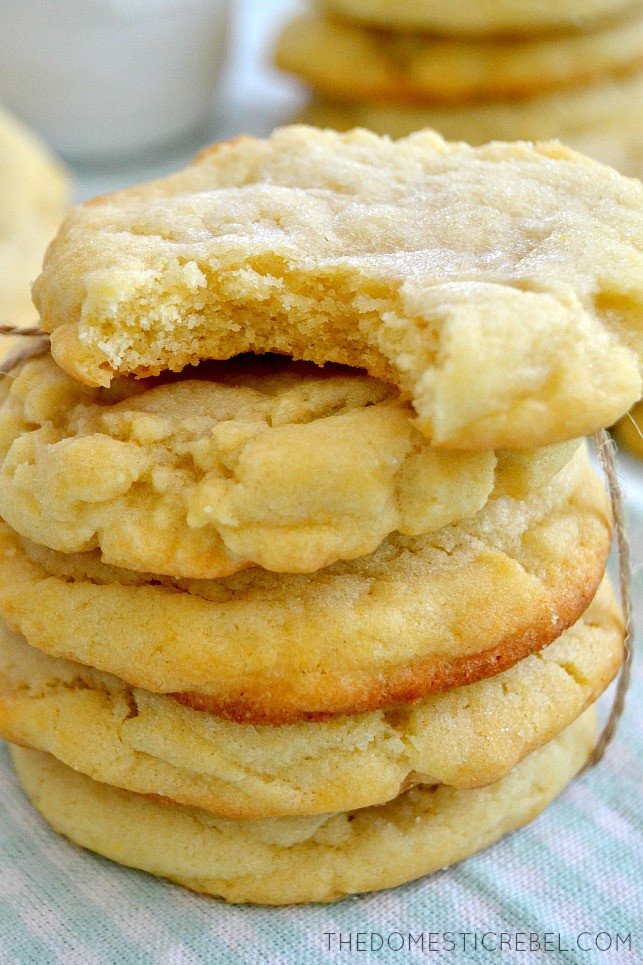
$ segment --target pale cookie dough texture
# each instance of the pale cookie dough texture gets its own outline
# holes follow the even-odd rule
[[[491,501],[473,518],[421,537],[390,536],[370,556],[336,564],[312,574],[274,574],[256,567],[218,580],[172,580],[108,566],[95,553],[60,554],[20,539],[6,524],[0,524],[0,614],[36,648],[115,674],[132,685],[161,693],[174,693],[186,704],[244,722],[282,723],[331,714],[362,712],[417,698],[496,674],[555,639],[585,612],[602,578],[611,536],[609,505],[602,484],[590,469],[583,448],[551,482],[522,501],[505,496]]]
[[[322,96],[339,100],[428,105],[436,103],[476,106],[486,100],[520,99],[595,83],[603,79],[631,74],[643,67],[643,13],[627,20],[609,24],[590,33],[561,34],[549,38],[468,40],[370,31],[344,21],[311,12],[299,15],[287,24],[279,37],[274,54],[275,65],[308,83]]]
[[[218,578],[256,563],[273,571],[304,572],[371,553],[390,532],[419,535],[475,515],[491,495],[521,498],[545,483],[568,462],[579,443],[572,441],[533,451],[437,451],[414,426],[414,412],[393,387],[346,368],[296,363],[276,356],[250,357],[186,369],[178,379],[114,380],[110,389],[91,389],[69,377],[48,356],[26,363],[0,384],[0,515],[17,531],[37,543],[65,553],[100,548],[102,561],[127,568],[179,577]]]
[[[399,705],[380,712],[274,727],[230,722],[180,705],[170,698],[127,686],[119,679],[72,662],[46,656],[0,625],[0,736],[15,743],[48,752],[66,764],[96,780],[150,796],[159,796],[233,818],[259,818],[341,811],[384,803],[415,784],[448,784],[464,789],[497,782],[530,752],[556,736],[598,698],[617,671],[622,659],[624,631],[621,616],[606,582],[582,618],[553,643],[495,677],[430,697],[414,706]]]
[[[425,31],[438,34],[466,36],[541,34],[550,31],[594,28],[602,20],[641,8],[639,0],[526,0],[324,0],[318,1],[327,8],[350,19],[374,26],[409,31]]]
[[[52,333],[52,355],[64,369],[89,384],[109,385],[115,374],[148,375],[208,358],[274,351],[321,364],[330,360],[366,369],[374,377],[395,382],[412,402],[420,429],[438,446],[448,448],[533,448],[585,434],[615,422],[641,395],[643,276],[643,186],[555,144],[494,144],[474,149],[423,131],[397,143],[360,130],[345,135],[298,126],[277,130],[267,141],[245,138],[207,150],[190,167],[172,177],[97,200],[70,213],[49,252],[33,294],[45,328]]]
[[[23,326],[37,323],[37,313],[31,300],[30,286],[39,273],[46,245],[54,235],[69,204],[69,185],[66,173],[33,134],[0,108],[0,323]],[[0,336],[0,359],[5,355],[10,343],[10,339]]]
[[[215,816],[205,811],[153,800],[96,782],[39,751],[12,748],[12,759],[26,794],[50,825],[73,841],[115,861],[169,879],[191,889],[236,902],[275,904],[333,901],[349,894],[385,889],[419,878],[470,856],[536,816],[562,791],[589,758],[595,734],[595,715],[592,708],[562,734],[524,760],[502,780],[484,789],[457,790],[443,786],[414,788],[385,805],[331,815],[239,821]]]

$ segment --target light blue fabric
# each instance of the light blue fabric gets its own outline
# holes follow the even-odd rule
[[[599,767],[581,777],[532,824],[454,868],[392,891],[343,901],[335,905],[286,908],[231,907],[114,864],[75,847],[53,833],[24,798],[13,775],[4,747],[0,752],[0,965],[247,965],[262,963],[317,965],[321,962],[476,962],[638,963],[643,961],[641,829],[642,697],[641,661],[635,661],[634,680],[618,736]],[[629,529],[635,572],[634,587],[638,625],[643,627],[643,497],[628,500]],[[512,950],[486,951],[455,935],[456,949],[442,935],[456,933],[508,933]],[[515,951],[518,932],[534,933],[567,951]],[[583,947],[598,933],[601,947],[612,941],[611,950],[583,952],[576,944],[578,934]],[[357,932],[361,946],[385,942],[382,950],[357,950]],[[425,949],[407,943],[409,932],[417,939],[424,934]],[[630,465],[628,492],[637,493],[636,481]],[[617,935],[632,939],[616,949]],[[430,933],[436,933],[432,944],[441,951],[429,951]],[[488,936],[486,945],[498,940]]]

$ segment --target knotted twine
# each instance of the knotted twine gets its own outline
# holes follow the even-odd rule
[[[622,489],[618,476],[615,453],[616,445],[604,428],[592,436],[600,464],[606,478],[611,505],[617,547],[620,596],[625,628],[624,657],[620,670],[615,695],[609,715],[592,752],[581,773],[596,766],[602,759],[615,734],[624,710],[626,695],[630,685],[633,647],[633,622],[631,592],[631,566],[630,551],[626,531]],[[49,336],[37,326],[22,328],[0,323],[0,336],[17,336],[34,339],[32,346],[20,346],[4,360],[0,373],[0,377],[8,375],[11,369],[22,361],[45,354],[49,351]]]

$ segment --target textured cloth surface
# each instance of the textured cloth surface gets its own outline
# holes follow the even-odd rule
[[[344,901],[332,906],[276,909],[231,907],[95,857],[53,834],[19,792],[4,746],[0,754],[0,962],[4,965],[194,965],[254,965],[260,963],[303,965],[324,962],[493,962],[566,962],[635,963],[643,957],[643,929],[639,913],[643,878],[641,846],[641,764],[643,760],[643,729],[640,710],[643,693],[641,657],[634,664],[634,679],[619,732],[600,766],[579,778],[537,821],[455,868],[392,891]],[[628,520],[634,569],[635,620],[643,625],[643,468],[627,459]],[[509,943],[500,953],[481,948],[483,934],[487,945],[498,944],[501,931]],[[529,952],[529,932],[538,934],[542,949]],[[542,950],[546,937],[553,951]],[[631,939],[617,945],[617,935]]]

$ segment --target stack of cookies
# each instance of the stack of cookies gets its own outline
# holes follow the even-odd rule
[[[343,130],[358,125],[398,137],[428,125],[450,139],[463,139],[478,145],[493,140],[557,138],[630,175],[643,176],[643,7],[640,0],[548,0],[527,3],[518,0],[328,0],[291,21],[280,36],[275,53],[276,64],[312,86],[316,98],[304,116],[315,123]]]
[[[0,420],[0,610],[4,618],[0,655],[0,724],[25,791],[50,824],[76,842],[120,862],[234,902],[320,902],[400,884],[462,859],[537,815],[588,761],[596,734],[592,706],[622,663],[623,625],[604,572],[612,530],[607,494],[589,466],[582,436],[614,422],[640,396],[643,298],[643,186],[556,145],[452,146],[428,131],[395,143],[360,130],[344,135],[296,126],[214,147],[173,177],[96,200],[71,212],[51,247],[33,293],[52,352],[16,365],[2,384]]]

